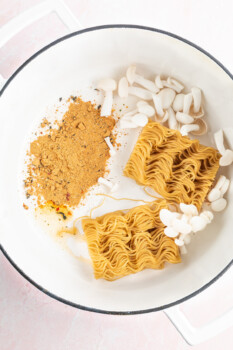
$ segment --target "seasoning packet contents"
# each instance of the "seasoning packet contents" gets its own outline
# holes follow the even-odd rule
[[[34,195],[38,198],[38,205],[45,203],[44,202],[51,201],[56,205],[67,205],[70,207],[77,206],[90,187],[97,183],[98,178],[104,176],[106,166],[106,162],[110,156],[108,147],[104,139],[109,136],[112,143],[115,143],[112,131],[115,124],[113,117],[100,117],[100,110],[96,109],[95,105],[90,102],[85,102],[78,98],[73,98],[68,110],[61,121],[56,121],[54,127],[51,127],[30,144],[28,171],[27,178],[25,181],[26,193],[27,197]],[[43,120],[42,127],[48,124],[47,120]]]

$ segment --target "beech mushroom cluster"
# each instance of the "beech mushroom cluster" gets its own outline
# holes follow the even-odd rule
[[[134,110],[122,117],[122,120],[120,124],[122,128],[134,128],[144,125],[146,119],[153,117],[155,121],[164,124],[166,123],[169,128],[180,130],[181,134],[185,136],[191,133],[195,135],[204,135],[207,131],[207,125],[202,118],[204,116],[204,112],[202,104],[202,96],[201,91],[198,87],[193,87],[190,93],[183,94],[184,86],[174,78],[169,77],[165,80],[159,75],[156,76],[154,81],[145,78],[136,72],[136,66],[132,65],[126,70],[126,75],[119,80],[118,87],[118,95],[122,98],[126,98],[130,95],[133,95],[143,100],[148,102],[147,108],[152,107],[149,103],[152,102],[154,106],[154,111],[152,115],[148,115],[143,111],[139,113],[144,114],[144,119],[142,115],[140,117],[140,121],[145,120],[139,124],[132,121],[133,115],[138,112]]]
[[[221,175],[218,180],[216,184],[211,190],[208,195],[207,198],[210,203],[210,206],[213,211],[215,211],[219,212],[225,209],[227,202],[225,198],[223,198],[224,194],[226,193],[228,189],[230,184],[230,180],[225,177],[226,176]]]
[[[174,238],[175,243],[179,246],[182,254],[185,254],[187,251],[185,245],[189,244],[191,240],[190,234],[203,230],[213,219],[213,215],[211,211],[203,211],[199,214],[196,206],[191,204],[189,205],[180,202],[180,212],[175,212],[168,209],[162,209],[160,212],[160,219],[166,227],[164,230],[164,234],[169,237]]]

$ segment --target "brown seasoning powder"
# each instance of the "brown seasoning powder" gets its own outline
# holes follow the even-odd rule
[[[109,150],[104,138],[109,136],[112,143],[114,144],[114,139],[111,133],[115,123],[113,117],[100,117],[100,110],[96,109],[94,104],[90,102],[84,102],[80,98],[76,98],[70,105],[68,110],[63,117],[62,121],[55,121],[57,128],[52,128],[32,142],[30,146],[30,162],[28,166],[28,177],[25,182],[27,196],[34,195],[38,197],[38,205],[45,201],[51,201],[57,205],[62,205],[66,204],[71,207],[79,204],[81,198],[83,197],[90,187],[97,183],[98,178],[104,176],[106,163],[107,159],[110,157]]]

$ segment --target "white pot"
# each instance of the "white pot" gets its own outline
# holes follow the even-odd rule
[[[83,270],[79,263],[37,227],[33,223],[22,206],[20,195],[19,173],[23,160],[26,140],[29,133],[40,119],[47,107],[57,102],[58,97],[68,95],[80,88],[105,77],[121,77],[129,65],[134,63],[149,74],[162,74],[174,76],[188,87],[199,86],[205,93],[205,107],[211,132],[223,128],[232,144],[233,83],[232,75],[212,57],[196,46],[171,34],[149,28],[133,26],[115,25],[92,28],[76,32],[54,42],[37,53],[18,69],[3,88],[0,103],[1,126],[0,131],[0,155],[1,163],[0,186],[0,217],[1,221],[0,234],[0,241],[3,252],[20,273],[40,289],[55,298],[69,304],[88,310],[120,314],[139,313],[160,310],[185,300],[203,290],[225,272],[232,262],[233,232],[233,196],[231,187],[228,197],[228,206],[224,212],[215,216],[215,220],[205,231],[198,234],[189,247],[189,253],[180,264],[167,266],[163,271],[149,270],[111,282],[96,280]],[[228,178],[233,176],[231,167],[228,171]]]

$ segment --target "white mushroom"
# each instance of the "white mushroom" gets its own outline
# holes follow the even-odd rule
[[[172,226],[174,230],[183,234],[187,234],[191,232],[192,228],[190,224],[186,223],[185,222],[177,218],[172,221]]]
[[[221,195],[222,196],[226,193],[228,189],[230,184],[230,180],[228,179],[226,179],[224,183],[220,189]]]
[[[200,215],[200,217],[201,217],[205,218],[208,224],[213,220],[214,216],[212,212],[208,210],[203,211]]]
[[[178,218],[180,216],[179,213],[169,211],[168,209],[161,209],[159,214],[161,222],[166,226],[168,226],[172,225],[172,221],[176,218]]]
[[[123,130],[124,129],[130,128],[128,129],[136,128],[139,126],[137,125],[131,121],[126,119],[124,119],[124,117],[120,119],[120,126]]]
[[[198,215],[198,211],[196,206],[192,204],[190,204],[180,203],[180,210],[185,214],[188,216],[194,216]]]
[[[183,110],[184,98],[185,95],[181,93],[176,95],[172,106],[175,112],[181,111]]]
[[[150,105],[146,102],[144,101],[138,101],[137,104],[137,108],[138,112],[142,113],[149,117],[150,117],[154,116],[155,112],[155,109]]]
[[[181,218],[180,218],[183,222],[188,223],[189,223],[190,215],[182,214]]]
[[[123,77],[119,80],[118,87],[118,93],[119,97],[123,98],[127,98],[128,96],[128,82],[126,78],[127,77]]]
[[[214,137],[215,143],[217,148],[220,153],[221,154],[223,155],[224,154],[226,149],[225,150],[223,139],[223,131],[221,128],[219,131],[214,133]]]
[[[216,146],[219,152],[221,153],[222,157],[221,157],[219,162],[220,166],[226,166],[230,165],[233,161],[233,151],[229,149],[226,149],[224,145],[223,132],[223,131],[221,128],[219,131],[214,134],[214,138]]]
[[[113,100],[113,91],[116,90],[117,85],[115,80],[113,79],[108,78],[101,80],[98,84],[98,89],[100,89],[104,91],[104,99],[102,104],[100,116],[109,116],[111,115]]]
[[[170,106],[168,109],[168,115],[169,113],[168,120],[168,125],[170,129],[177,129],[178,125],[176,117],[174,112],[172,108]]]
[[[138,111],[137,107],[136,109],[135,109],[124,114],[124,115],[121,119],[125,118],[123,119],[127,120],[131,120],[131,117],[137,113]]]
[[[192,231],[195,232],[200,231],[204,229],[208,223],[208,221],[204,216],[200,217],[202,216],[193,216],[190,220],[190,224],[192,228]]]
[[[184,245],[180,247],[180,251],[181,255],[183,255],[187,254],[187,250],[185,246],[186,245]]]
[[[159,97],[160,95],[162,107],[164,109],[168,109],[172,104],[174,100],[175,96],[176,95],[174,90],[170,88],[163,88],[158,94]]]
[[[143,88],[132,86],[131,85],[128,89],[128,93],[131,95],[133,95],[142,99],[147,100],[152,100],[152,93],[149,91]]]
[[[185,124],[187,125],[183,125],[180,129],[180,132],[182,136],[187,136],[188,134],[189,133],[194,131],[198,131],[199,130],[199,126],[195,124]]]
[[[146,89],[154,93],[156,93],[160,90],[156,87],[155,83],[145,78],[140,75],[136,74],[136,66],[132,65],[127,69],[126,76],[130,85],[133,85],[134,82],[142,86]]]
[[[176,90],[179,94],[184,88],[184,86],[179,82],[175,79],[170,77],[168,77],[167,80],[168,83],[172,84],[173,88],[176,87],[175,91]]]
[[[180,246],[184,246],[184,241],[180,239],[177,239],[176,237],[175,241],[176,245],[182,247]]]
[[[194,112],[193,107],[194,109],[193,104],[190,109],[190,110],[189,114],[196,120],[203,117],[204,115],[204,110],[202,106],[201,106],[199,111],[196,113]]]
[[[162,124],[166,122],[168,120],[169,114],[167,110],[166,110],[163,117],[161,118],[157,116],[155,116],[155,121],[156,121]]]
[[[233,161],[233,151],[229,149],[227,149],[222,156],[219,161],[220,166],[226,166],[230,165]]]
[[[227,205],[227,201],[223,198],[219,198],[221,199],[217,199],[217,200],[212,202],[211,205],[211,209],[214,211],[219,212],[225,209],[226,205]]]
[[[130,121],[132,116],[134,116],[137,112],[142,113],[149,117],[152,117],[155,113],[155,109],[145,101],[142,100],[137,102],[136,107],[135,109],[124,114],[124,115],[122,118],[126,119]]]
[[[219,189],[215,188],[213,188],[209,193],[207,197],[208,201],[211,202],[218,200],[220,197],[221,199],[221,193]]]
[[[164,234],[169,237],[173,238],[178,236],[179,232],[178,232],[172,227],[169,226],[164,229]]]
[[[201,107],[201,99],[202,101],[201,94],[201,90],[199,88],[195,87],[194,86],[191,90],[193,98],[193,102],[194,108],[193,106],[194,113],[198,113]]]
[[[183,113],[189,114],[190,108],[193,100],[193,96],[190,92],[188,95],[187,93],[184,97],[183,104]]]
[[[135,81],[136,70],[136,66],[135,65],[131,65],[127,70],[126,72],[126,76],[128,81],[130,85],[134,85],[133,84]]]
[[[116,182],[115,184],[111,182],[112,181],[106,179],[102,177],[101,177],[99,178],[98,179],[98,183],[103,185],[107,187],[111,192],[115,192],[118,188],[118,184]]]
[[[136,104],[138,108],[141,107],[149,105],[147,104],[149,103],[143,100],[139,101],[136,103]]]
[[[169,78],[168,76],[167,81],[162,80],[163,85],[174,90],[178,93],[180,93],[183,89],[185,87],[176,80],[170,77]]]
[[[161,123],[165,123],[168,119],[169,118],[169,114],[167,110],[166,111],[161,121]]]
[[[164,112],[162,106],[162,101],[161,96],[160,96],[157,94],[152,94],[152,97],[154,104],[157,115],[159,115],[161,118],[164,114]]]
[[[116,152],[110,140],[110,137],[108,137],[104,138],[104,139],[110,150],[110,155],[112,156],[116,154]]]
[[[191,134],[195,135],[199,135],[200,136],[206,134],[207,130],[208,130],[206,122],[202,119],[195,119],[194,124],[192,125],[197,125],[199,128],[195,130],[193,130],[192,129]]]
[[[148,118],[145,114],[141,113],[139,113],[135,114],[132,118],[132,122],[137,125],[142,127],[146,125],[148,122]]]
[[[176,116],[177,121],[181,122],[183,124],[189,124],[193,123],[194,119],[193,117],[192,117],[188,114],[182,112],[178,112],[177,111]]]
[[[164,87],[161,79],[160,75],[157,75],[155,79],[155,85],[156,85],[158,89],[162,89]]]
[[[184,239],[184,243],[188,245],[189,243],[190,245],[191,239],[191,238],[189,234],[187,235],[185,235],[183,241]]]
[[[215,188],[220,190],[224,183],[225,183],[226,179],[227,178],[223,175],[220,175],[220,176],[215,186]]]

